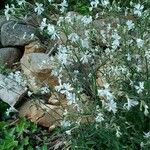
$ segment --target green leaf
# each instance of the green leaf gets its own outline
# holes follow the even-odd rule
[[[11,138],[5,139],[5,140],[2,146],[4,150],[7,150],[11,148],[15,148],[18,144],[18,141],[15,140],[10,137]]]
[[[26,146],[29,144],[29,137],[27,136],[22,140],[22,144]]]
[[[41,150],[48,150],[47,145],[43,145],[41,148]]]
[[[4,130],[5,126],[6,128],[6,124],[3,120],[1,123],[0,121],[0,130]]]
[[[28,122],[24,119],[22,119],[21,118],[20,123],[17,124],[16,128],[16,132],[19,132],[17,133],[22,134],[24,132],[24,128],[25,130],[28,126]]]

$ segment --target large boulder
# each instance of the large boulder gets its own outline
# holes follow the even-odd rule
[[[36,36],[36,32],[35,28],[29,25],[24,24],[20,24],[16,22],[12,21],[5,23],[1,28],[1,42],[3,46],[23,46],[30,43],[30,42],[34,41],[38,39]]]
[[[64,109],[63,107],[67,106],[64,104],[61,106],[52,105],[44,103],[44,101],[40,99],[31,99],[31,100],[24,103],[19,109],[19,115],[22,117],[26,117],[32,121],[33,122],[35,122],[45,127],[49,127],[49,129],[52,129],[59,125],[60,125],[60,121],[62,120]]]
[[[10,78],[12,77],[2,75],[1,73],[0,75],[0,99],[7,103],[8,104],[12,107],[14,107],[14,106],[24,95],[27,91],[26,87],[20,84],[19,82],[15,81],[15,79]]]
[[[21,54],[20,50],[16,48],[13,48],[10,47],[6,48],[0,48],[0,64],[10,66],[12,66],[12,64],[20,60],[22,55]]]
[[[50,59],[48,55],[43,53],[29,53],[24,55],[21,60],[21,67],[24,73],[27,77],[29,81],[29,85],[28,85],[31,90],[35,92],[39,91],[41,87],[49,86],[51,88],[55,87],[58,83],[57,78],[52,75],[51,72],[52,72]]]

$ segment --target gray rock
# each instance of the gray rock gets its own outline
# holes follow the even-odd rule
[[[34,14],[31,14],[27,16],[23,19],[23,22],[27,24],[28,25],[30,25],[34,27],[39,27],[40,23],[41,25],[42,20],[42,16],[39,16],[33,13]]]
[[[8,22],[6,19],[6,17],[2,15],[0,15],[0,30],[2,26],[2,25],[6,23],[7,22]]]
[[[21,54],[20,50],[16,48],[0,48],[0,64],[10,66],[12,66],[12,64],[20,60],[22,55]]]
[[[36,32],[35,28],[29,25],[24,24],[20,24],[16,22],[12,21],[5,23],[1,28],[1,42],[3,46],[23,46],[30,43],[30,42],[34,41],[38,39],[36,36]],[[34,35],[33,37],[31,36]]]
[[[2,15],[0,15],[0,30],[2,26],[2,25],[7,22],[6,17]],[[1,41],[0,43],[0,47],[2,47]],[[1,29],[0,32],[1,34]]]
[[[9,77],[3,76],[5,75],[0,74],[0,99],[7,103],[8,104],[13,107],[20,99],[27,91],[27,89],[21,85],[20,84]]]
[[[54,88],[58,83],[57,78],[52,75],[52,64],[50,59],[48,55],[44,53],[30,53],[28,54],[24,54],[20,61],[21,63],[21,67],[24,74],[28,79],[28,85],[30,89],[36,93],[36,92],[40,90],[41,87],[50,86],[48,87]]]

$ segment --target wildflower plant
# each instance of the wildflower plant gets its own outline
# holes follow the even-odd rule
[[[73,149],[140,149],[148,148],[150,143],[149,139],[150,121],[149,113],[150,101],[150,40],[149,36],[150,26],[150,11],[144,8],[144,4],[129,3],[131,4],[130,8],[122,8],[115,3],[111,4],[108,0],[93,0],[89,2],[89,15],[80,15],[79,13],[67,12],[68,3],[67,0],[62,0],[60,4],[50,0],[42,2],[37,0],[34,6],[31,5],[31,12],[43,17],[38,27],[40,32],[56,44],[50,49],[55,49],[54,54],[52,51],[48,52],[52,63],[52,74],[58,78],[59,85],[56,86],[54,90],[59,93],[65,95],[69,108],[65,110],[63,116],[64,118],[61,123],[63,129],[66,129],[65,136],[68,141],[68,145]],[[58,16],[54,24],[47,13],[49,8],[55,8],[55,12]],[[11,9],[7,6],[5,10],[5,14],[8,20],[10,18],[10,14],[14,16],[14,5]],[[22,4],[18,2],[16,10],[19,9],[24,9],[26,2],[22,0]],[[45,93],[50,92],[48,87],[41,89],[41,93]]]

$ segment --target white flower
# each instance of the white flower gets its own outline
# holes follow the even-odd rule
[[[65,131],[67,135],[71,135],[71,130],[66,130],[68,131]]]
[[[149,112],[148,110],[149,108],[145,103],[144,108],[144,115],[147,116],[148,116]]]
[[[99,17],[99,13],[98,12],[95,16],[95,20],[96,19]]]
[[[83,64],[88,63],[90,58],[91,58],[91,54],[88,54],[86,51],[83,55],[82,53],[82,56],[80,60],[80,62],[81,60]]]
[[[46,19],[47,18],[43,18],[41,23],[40,26],[40,30],[43,31],[43,29],[47,26]]]
[[[64,20],[64,17],[59,17],[58,22],[57,20],[57,24],[59,27]]]
[[[52,35],[56,32],[55,29],[54,25],[48,24],[47,26],[47,30],[49,35]]]
[[[5,15],[7,20],[9,20],[12,14],[15,14],[15,7],[12,3],[10,8],[8,4],[5,6],[4,13]]]
[[[92,22],[92,16],[87,17],[89,16],[85,16],[83,17],[82,17],[81,21],[85,24],[83,25],[87,25]]]
[[[68,63],[67,59],[68,57],[67,50],[68,52],[67,48],[60,45],[59,46],[57,49],[58,49],[58,52],[56,56],[58,60],[62,65],[66,65]]]
[[[133,12],[134,14],[140,17],[142,14],[142,12],[144,8],[144,6],[139,4],[136,4],[134,7]]]
[[[116,31],[112,34],[112,38],[118,40],[122,39],[121,38]]]
[[[145,52],[145,57],[149,60],[150,60],[150,49],[146,51]],[[150,62],[150,61],[149,61],[149,62]]]
[[[13,107],[11,107],[7,109],[5,113],[8,117],[9,116],[11,112],[19,112]]]
[[[60,39],[59,35],[55,32],[51,35],[51,39],[53,40]]]
[[[101,29],[100,33],[103,38],[106,39],[106,31],[102,30]]]
[[[115,39],[112,43],[112,48],[115,49],[120,45],[120,43],[118,39]]]
[[[49,3],[53,2],[53,0],[48,0]]]
[[[73,18],[73,17],[68,15],[65,17],[65,21],[70,24],[73,25],[73,20],[72,22]]]
[[[135,100],[127,98],[129,97],[127,96],[126,95],[127,99],[127,103],[125,103],[123,107],[128,110],[132,109],[130,108],[133,107],[139,104],[139,102]]]
[[[92,0],[90,4],[92,8],[96,8],[99,3],[99,0],[93,0],[93,2]]]
[[[142,48],[144,44],[144,40],[140,39],[136,39],[137,44],[138,48]]]
[[[95,121],[98,123],[102,123],[100,122],[104,121],[104,115],[102,113],[98,113],[95,119]]]
[[[128,30],[130,30],[134,28],[134,24],[132,20],[128,20],[126,23],[127,27],[128,25]]]
[[[50,24],[48,24],[47,27],[48,34],[50,35],[52,40],[54,40],[59,39],[59,35],[56,33],[55,26]]]
[[[141,72],[142,70],[142,66],[140,65],[138,65],[136,66],[137,72]]]
[[[66,108],[63,113],[63,116],[67,116],[68,114],[68,110]]]
[[[60,86],[55,86],[55,90],[63,94],[66,94],[67,96],[68,92],[69,92],[73,90],[73,89],[69,83],[64,83],[62,84],[58,85]]]
[[[142,142],[140,144],[141,148],[143,148],[145,144]]]
[[[62,0],[64,1],[60,4],[58,5],[62,8],[60,8],[61,13],[63,13],[64,12],[66,7],[68,7],[68,4],[66,0]]]
[[[109,0],[101,0],[102,5],[106,7],[106,6],[110,4]]]
[[[145,132],[143,137],[147,139],[150,138],[150,131],[146,133]]]
[[[71,33],[68,37],[69,40],[71,40],[71,42],[75,42],[79,40],[79,36],[75,33]]]
[[[117,125],[116,132],[116,136],[119,138],[122,134],[120,131],[120,127],[118,126]]]
[[[35,12],[37,12],[37,15],[41,15],[44,10],[43,5],[42,3],[36,3],[38,2],[35,3],[36,7],[34,9]]]
[[[121,37],[119,36],[117,32],[114,32],[112,35],[112,40],[113,38],[112,44],[112,48],[115,49],[120,45],[120,41]]]
[[[106,97],[107,100],[109,101],[114,100],[114,97],[110,91],[109,86],[109,84],[105,84],[104,86],[105,88],[106,89],[98,90],[98,94],[99,96]]]
[[[42,94],[46,94],[50,92],[49,88],[47,87],[43,87],[40,89],[41,93]]]
[[[33,32],[30,36],[30,39],[33,39],[35,36]]]
[[[76,97],[75,93],[69,92],[67,92],[66,95],[66,97],[68,101],[68,105],[71,105],[76,103]]]
[[[83,41],[81,38],[81,44],[83,48],[87,48],[88,50],[89,46],[89,41],[86,37]]]
[[[30,91],[28,91],[27,95],[30,97],[33,93]]]
[[[20,5],[20,6],[26,3],[26,1],[24,0],[17,0],[18,5]]]
[[[144,82],[139,82],[139,86],[135,86],[135,90],[136,89],[138,94],[143,92],[144,88]]]
[[[61,120],[61,126],[65,128],[65,127],[69,127],[71,125],[70,121],[63,120],[62,122]]]
[[[106,109],[110,112],[111,111],[115,114],[117,110],[116,102],[115,102],[112,100],[110,100],[110,102],[109,100],[107,104],[106,102]]]
[[[126,55],[128,61],[131,61],[131,56],[128,52]]]

